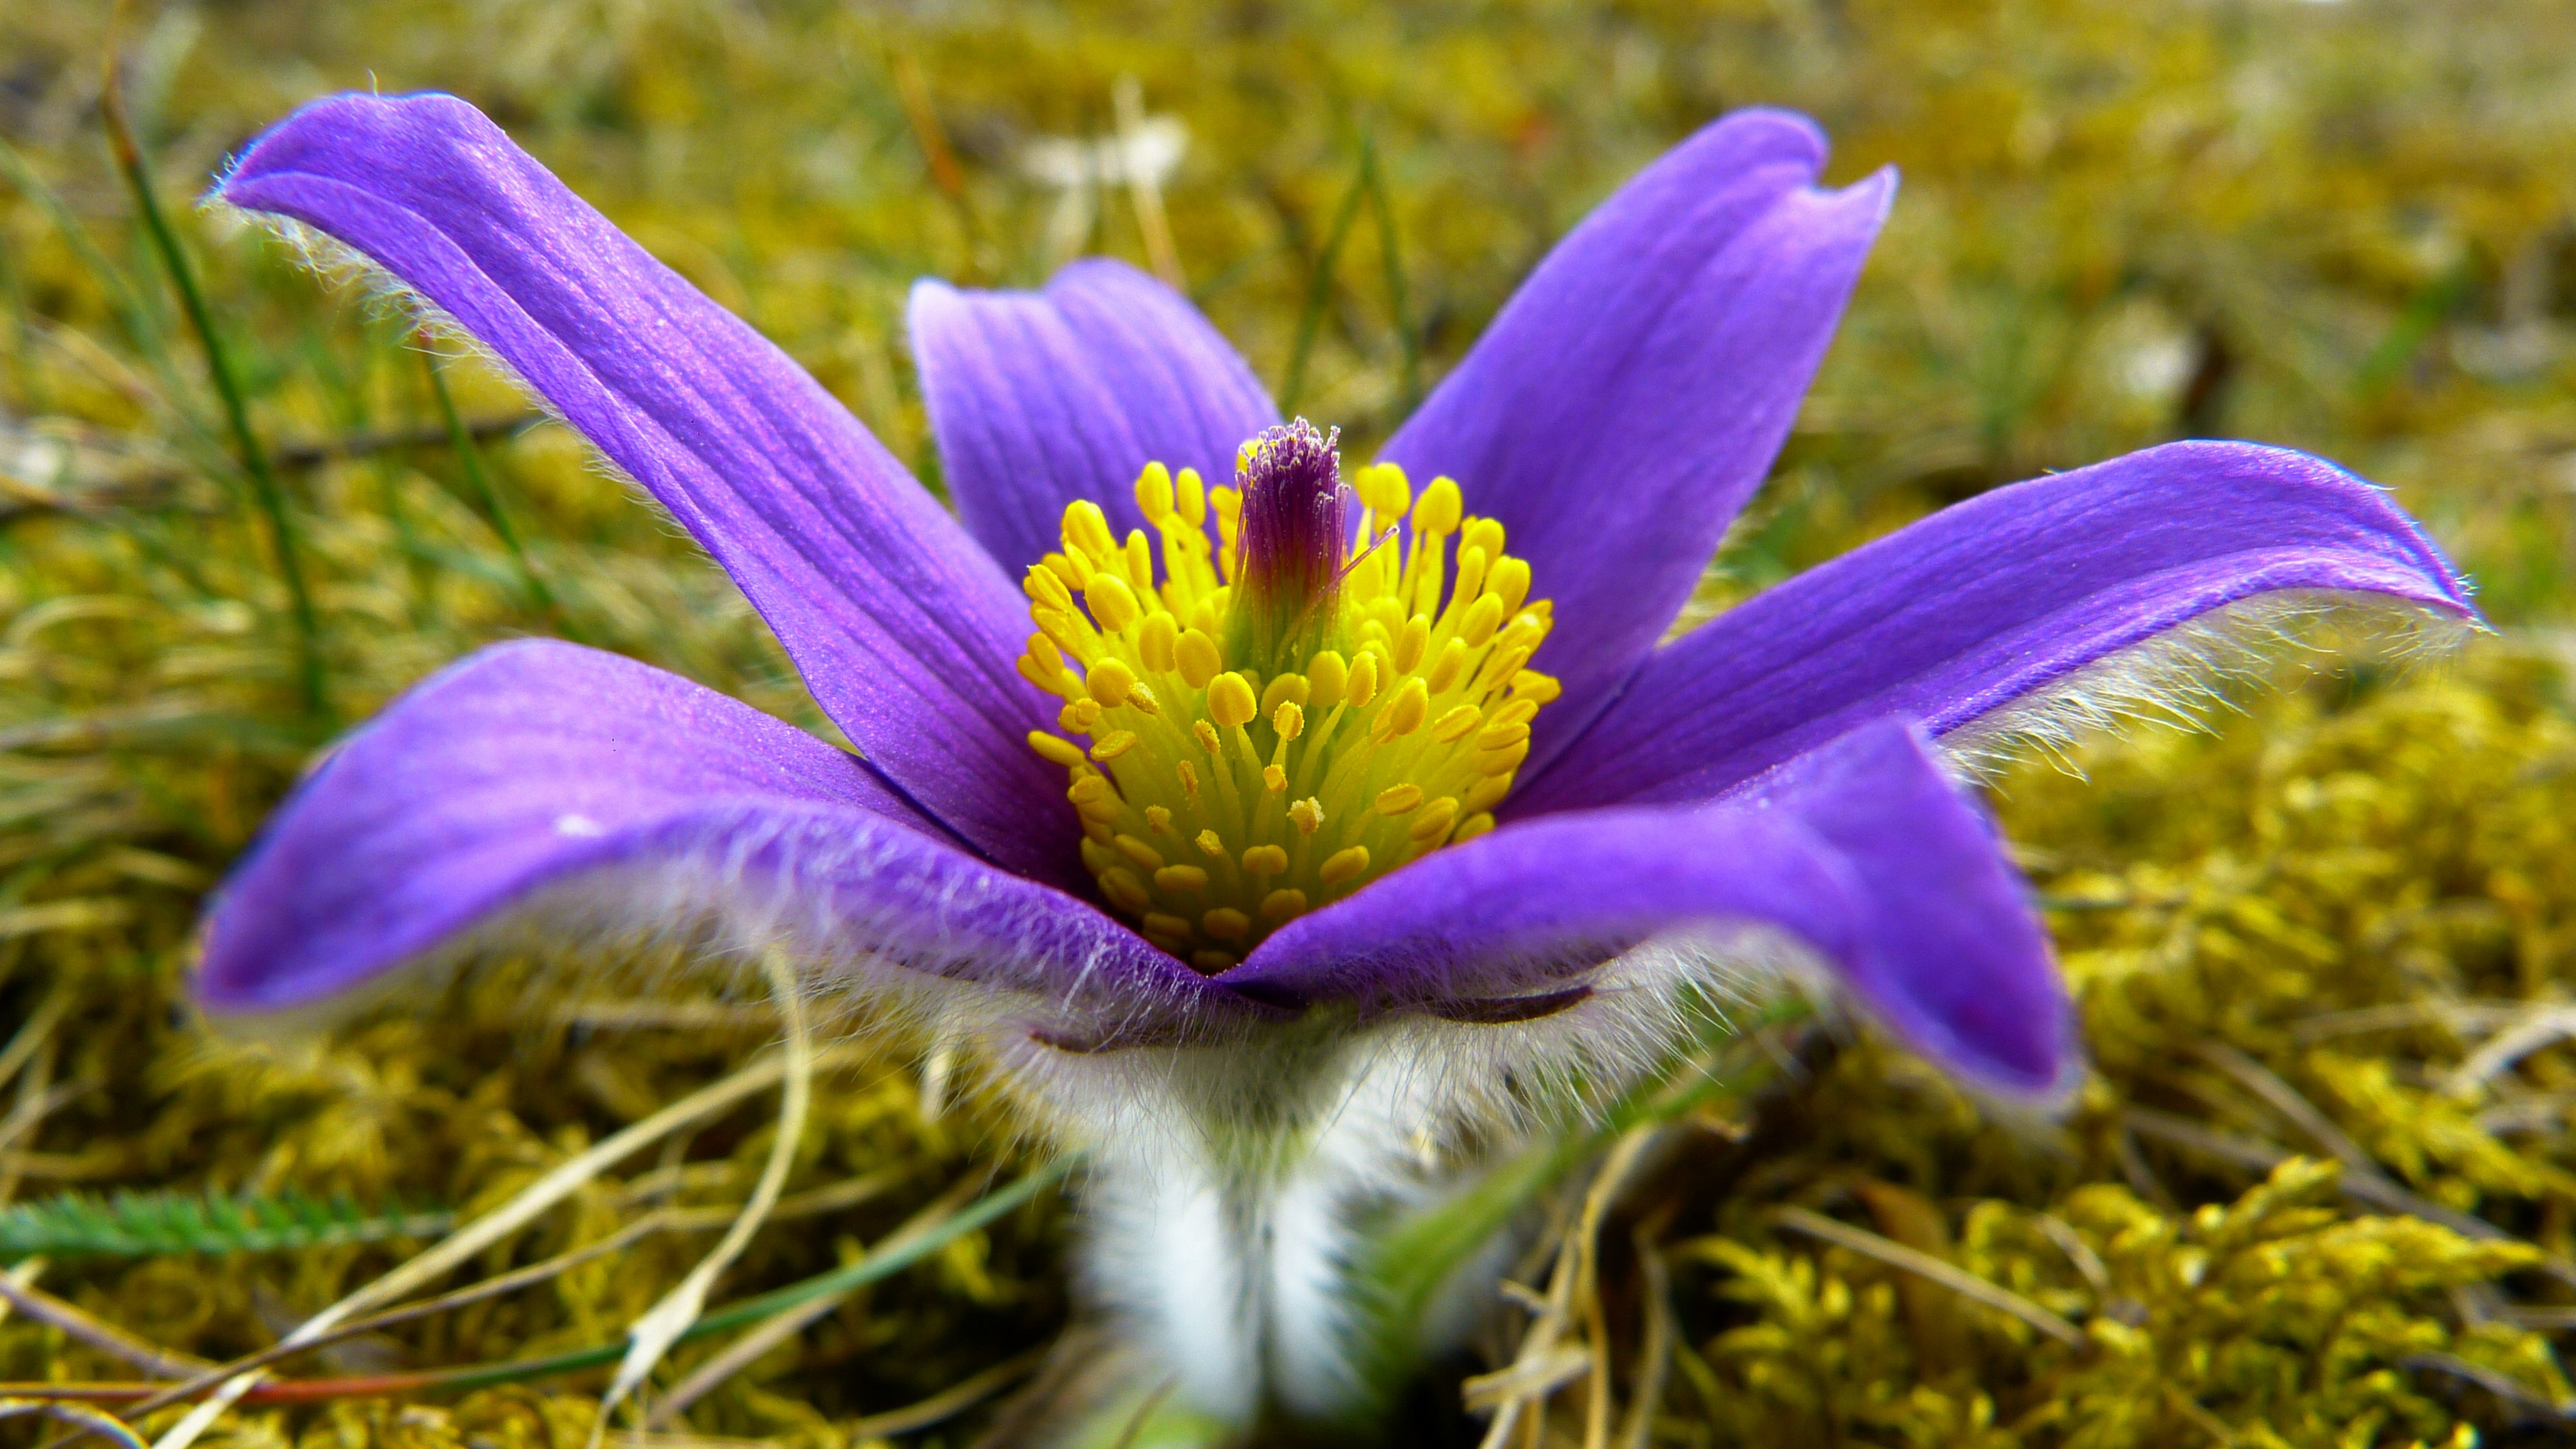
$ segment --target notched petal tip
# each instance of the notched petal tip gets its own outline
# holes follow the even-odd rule
[[[1893,197],[1894,172],[1884,169],[1838,190],[1819,189],[1825,138],[1804,116],[1762,110],[1731,115],[1708,126],[1631,180],[1566,236],[1512,298],[1485,335],[1381,454],[1419,476],[1451,475],[1504,527],[1556,603],[1558,626],[1534,666],[1563,680],[1564,701],[1534,728],[1529,768],[1540,773],[1616,694],[1686,601],[1729,522],[1769,469],[1835,329]]]

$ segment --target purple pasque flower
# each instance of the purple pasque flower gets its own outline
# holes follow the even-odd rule
[[[279,811],[210,909],[199,995],[223,1013],[301,1007],[532,913],[604,912],[621,924],[714,920],[980,1036],[1009,1075],[1101,1154],[1106,1239],[1229,1235],[1370,1189],[1357,1169],[1320,1186],[1279,1164],[1301,1153],[1392,1170],[1378,1147],[1513,1112],[1552,1078],[1577,1096],[1634,1069],[1755,935],[1794,947],[1908,1044],[1984,1089],[2045,1097],[2067,1082],[2075,1054],[2063,985],[1988,819],[1946,774],[1944,754],[2057,723],[2203,655],[2221,629],[2285,604],[2363,600],[2453,621],[2475,617],[2454,570],[2380,491],[2313,457],[2249,444],[2185,442],[1987,493],[1779,586],[1666,645],[1658,642],[1784,438],[1894,192],[1892,174],[1819,190],[1823,138],[1798,116],[1744,111],[1712,124],[1635,178],[1560,244],[1376,462],[1344,479],[1332,438],[1281,419],[1248,368],[1183,297],[1119,263],[1077,262],[1033,294],[917,286],[910,326],[955,517],[789,358],[640,249],[460,100],[428,95],[317,101],[259,140],[218,198],[355,251],[501,361],[695,535],[766,617],[855,755],[654,668],[549,640],[490,647],[421,684],[344,742]],[[1209,1295],[1284,1323],[1343,1249],[1327,1230],[1181,1285],[1104,1273],[1101,1290],[1155,1325],[1202,1404],[1329,1404],[1343,1379],[1328,1306],[1315,1332],[1193,1332]]]

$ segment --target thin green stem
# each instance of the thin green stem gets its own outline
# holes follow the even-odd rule
[[[1421,400],[1421,341],[1410,321],[1407,280],[1402,265],[1397,228],[1391,201],[1372,145],[1367,149],[1362,173],[1381,243],[1381,256],[1392,321],[1401,357],[1400,381],[1403,412],[1409,416]]]
[[[249,419],[245,397],[227,351],[185,257],[157,202],[143,155],[126,122],[112,71],[101,97],[101,110],[117,165],[135,199],[139,215],[205,353],[210,376],[224,408],[232,438],[267,527],[281,580],[287,592],[296,635],[300,691],[307,716],[325,723],[330,717],[318,616],[304,570],[299,539],[283,491]]]
[[[1330,295],[1334,269],[1367,194],[1374,165],[1374,146],[1364,139],[1358,172],[1335,212],[1333,222],[1312,273],[1291,357],[1280,391],[1281,414],[1294,417],[1304,386],[1310,357]]]
[[[557,598],[534,567],[519,534],[503,506],[477,446],[453,400],[436,356],[424,347],[420,354],[442,421],[478,507],[511,556],[527,595],[565,636],[584,643],[579,633],[567,620]]]

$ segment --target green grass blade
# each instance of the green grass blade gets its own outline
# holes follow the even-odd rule
[[[1340,254],[1356,222],[1374,166],[1374,148],[1364,140],[1359,169],[1336,210],[1324,244],[1313,268],[1291,356],[1278,396],[1281,416],[1294,417],[1304,389],[1309,360],[1331,292],[1333,273]]]
[[[305,573],[300,542],[280,483],[249,420],[245,398],[228,353],[176,237],[159,206],[140,147],[127,127],[111,73],[100,102],[115,161],[134,199],[140,217],[205,354],[210,377],[222,403],[232,438],[268,529],[279,576],[287,592],[296,637],[299,684],[306,715],[326,725],[330,717],[318,616]]]

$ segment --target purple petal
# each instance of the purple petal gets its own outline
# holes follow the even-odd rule
[[[197,993],[215,1011],[289,1009],[346,991],[546,894],[607,876],[614,926],[653,928],[714,914],[759,939],[785,939],[811,958],[898,966],[1034,995],[1084,1020],[1134,1027],[1225,1006],[1224,993],[1080,900],[993,868],[957,846],[847,753],[722,695],[622,657],[549,640],[487,648],[422,683],[338,746],[272,819],[210,909]]]
[[[220,187],[223,202],[296,220],[356,249],[455,319],[676,516],[738,582],[797,662],[818,703],[901,789],[994,859],[1019,870],[1063,878],[1074,860],[1072,815],[1054,804],[1061,787],[1023,742],[1024,731],[1043,722],[1037,694],[1012,669],[1028,624],[1015,587],[852,416],[781,351],[644,252],[464,102],[437,94],[394,99],[348,95],[312,103],[262,138]]]
[[[1639,175],[1571,233],[1528,280],[1461,365],[1384,449],[1420,481],[1444,472],[1460,481],[1470,510],[1502,521],[1510,550],[1532,563],[1534,595],[1555,600],[1556,628],[1534,664],[1562,678],[1566,695],[1535,722],[1533,773],[1587,723],[1680,611],[1727,526],[1770,467],[1825,350],[1895,190],[1889,170],[1835,193],[1813,188],[1826,151],[1823,136],[1802,116],[1747,110],[1709,126]]]
[[[1950,784],[1910,728],[1883,720],[1828,745],[1779,775],[1760,798],[1713,806],[1631,808],[1569,814],[1515,825],[1434,855],[1280,930],[1224,981],[1251,996],[1293,1004],[1337,995],[1473,1019],[1505,1019],[1496,1006],[1533,997],[1552,1005],[1602,961],[1651,937],[1747,925],[1783,931],[1823,957],[1853,994],[1914,1048],[1973,1081],[2026,1095],[2049,1093],[2066,1081],[2074,1050],[2070,1006],[2018,877],[2002,857],[1986,817]]]
[[[1042,292],[963,291],[931,279],[915,284],[908,320],[920,378],[951,498],[968,530],[1002,563],[1017,570],[1059,546],[1062,511],[1085,497],[1101,504],[1119,535],[1144,525],[1131,488],[1146,462],[1196,468],[1211,485],[1231,479],[1237,446],[1279,419],[1275,407],[1244,361],[1185,298],[1155,279],[1115,260],[1078,261],[1059,271]]]
[[[1870,718],[1902,715],[1944,735],[2048,692],[2085,667],[2222,607],[2279,590],[2375,596],[2449,617],[2475,618],[2459,576],[2413,523],[2378,490],[2319,458],[2243,443],[2185,442],[1997,490],[1951,508],[1760,594],[1655,654],[1588,733],[1510,803],[1516,816],[1608,804],[1707,799]]]

